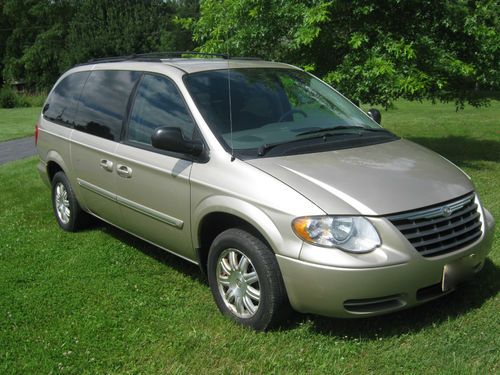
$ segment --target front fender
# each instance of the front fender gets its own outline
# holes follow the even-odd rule
[[[200,247],[199,228],[202,221],[208,214],[217,212],[231,214],[247,222],[256,228],[267,241],[275,253],[294,258],[298,258],[301,249],[302,243],[293,233],[291,227],[291,218],[289,223],[287,217],[281,217],[281,226],[286,225],[281,232],[275,223],[267,213],[261,209],[243,200],[237,198],[220,195],[215,195],[208,197],[201,201],[193,211],[192,220],[192,237],[193,243],[196,248]]]

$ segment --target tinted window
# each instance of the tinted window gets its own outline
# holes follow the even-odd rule
[[[75,129],[83,131],[106,139],[115,140],[119,139],[129,97],[134,85],[141,74],[140,72],[124,71],[93,71],[88,79],[81,96],[80,103],[76,120]]]
[[[72,126],[74,125],[74,118],[77,108],[79,99],[82,89],[89,74],[89,72],[78,72],[67,76],[62,80],[52,92],[49,97],[47,103],[44,108],[43,113],[46,119],[65,125]]]
[[[190,116],[180,93],[174,84],[167,78],[155,75],[145,75],[139,85],[130,118],[127,135],[128,140],[151,146],[151,137],[155,129],[159,127],[176,127],[180,128],[185,139],[192,139],[194,124]]]

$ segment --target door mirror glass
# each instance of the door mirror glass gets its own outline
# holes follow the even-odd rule
[[[372,108],[367,111],[368,116],[370,116],[373,120],[379,124],[381,124],[381,113],[378,109]]]

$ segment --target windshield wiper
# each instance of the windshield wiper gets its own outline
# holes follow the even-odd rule
[[[325,132],[330,132],[340,130],[355,130],[373,132],[384,132],[388,133],[390,132],[385,129],[381,128],[367,128],[359,126],[348,126],[342,125],[338,126],[329,128],[324,128],[307,131],[297,134],[296,137],[304,135],[315,134],[317,134]]]
[[[258,157],[263,156],[270,150],[275,147],[280,146],[286,144],[300,142],[305,140],[303,139],[293,139],[287,141],[275,143],[263,144],[258,148]]]
[[[293,140],[291,141],[279,143],[269,144],[261,144],[263,145],[259,146],[258,151],[257,153],[259,157],[263,156],[270,150],[275,147],[280,145],[297,141],[298,140]]]
[[[259,147],[257,152],[259,157],[263,156],[270,150],[275,147],[290,143],[301,142],[308,139],[319,138],[323,138],[326,143],[326,138],[329,132],[336,130],[351,130],[351,129],[363,131],[374,132],[380,132],[387,133],[391,135],[393,134],[386,129],[380,128],[367,128],[355,126],[346,126],[342,125],[336,127],[319,129],[303,132],[296,135],[296,137],[303,135],[316,134],[321,135],[318,137],[313,137],[294,139],[288,141],[268,144],[267,143],[263,144]],[[351,133],[343,132],[341,133],[336,133],[336,135],[354,134],[361,135],[361,133]],[[327,134],[321,134],[319,133],[327,132]]]

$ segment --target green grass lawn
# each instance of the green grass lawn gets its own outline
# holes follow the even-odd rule
[[[36,122],[40,114],[41,108],[37,107],[31,107],[27,108],[18,108],[8,109],[0,108],[0,142],[3,141],[25,137],[34,135]]]
[[[500,302],[498,296],[500,285],[500,241],[498,228],[493,250],[481,274],[458,291],[444,298],[413,309],[386,316],[361,320],[344,320],[297,314],[281,329],[266,333],[256,333],[233,324],[219,314],[209,290],[195,266],[174,257],[103,223],[81,233],[69,234],[59,230],[52,214],[48,189],[43,185],[36,172],[34,158],[0,166],[0,365],[0,374],[57,373],[87,374],[110,373],[197,373],[201,374],[268,373],[354,374],[373,373],[493,374],[500,372]],[[498,101],[488,108],[455,112],[453,105],[435,105],[400,102],[397,109],[383,113],[383,123],[394,132],[438,151],[464,169],[473,179],[484,204],[500,219],[500,198],[498,189],[500,178],[500,107]]]

